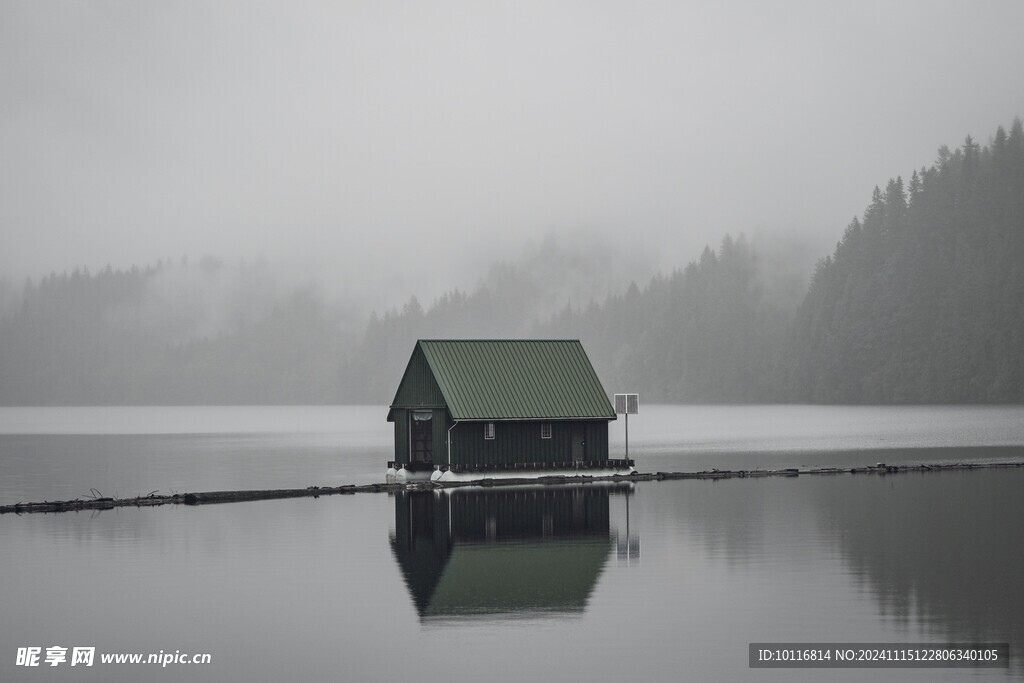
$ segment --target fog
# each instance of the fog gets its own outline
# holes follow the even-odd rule
[[[879,183],[934,161],[937,144],[958,144],[968,132],[982,137],[1024,111],[1024,91],[1011,82],[1024,57],[1024,5],[1017,2],[815,3],[480,3],[36,2],[11,0],[0,5],[0,269],[12,281],[79,266],[115,268],[204,255],[269,262],[276,270],[315,279],[328,290],[358,297],[374,309],[397,304],[414,292],[424,301],[451,287],[471,285],[503,254],[553,235],[576,241],[602,240],[645,272],[682,266],[727,232],[755,238],[795,233],[826,252]]]

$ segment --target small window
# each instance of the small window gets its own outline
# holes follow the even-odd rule
[[[541,423],[541,439],[552,439],[552,427],[551,423]]]
[[[493,422],[488,422],[484,424],[484,440],[491,440],[495,439],[495,426]]]

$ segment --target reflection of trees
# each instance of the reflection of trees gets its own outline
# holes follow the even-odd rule
[[[652,524],[668,519],[713,558],[724,559],[742,581],[749,580],[748,566],[778,565],[799,572],[830,567],[833,548],[843,564],[842,572],[876,600],[882,618],[915,625],[927,639],[937,642],[1020,642],[1024,635],[1024,588],[1020,580],[1024,552],[1017,526],[1024,513],[1024,471],[1008,469],[888,475],[803,476],[793,479],[763,479],[665,482],[637,486],[635,498],[638,526],[650,537]],[[819,603],[808,609],[824,609]]]
[[[816,497],[822,534],[835,541],[852,575],[861,577],[877,598],[883,613],[900,619],[917,618],[925,629],[933,628],[936,636],[958,641],[984,641],[1019,642],[1024,633],[1024,590],[1019,579],[1024,556],[1017,525],[1024,512],[1024,502],[1018,494],[1024,481],[1024,473],[1016,470],[991,470],[987,471],[907,474],[882,478],[853,477],[830,481],[830,486],[807,487]]]

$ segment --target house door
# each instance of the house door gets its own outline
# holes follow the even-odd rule
[[[432,442],[433,433],[432,422],[432,411],[412,411],[410,415],[410,462],[433,463]]]
[[[586,455],[585,438],[585,432],[583,423],[576,422],[572,424],[571,435],[571,454],[573,462],[580,462],[584,460]]]

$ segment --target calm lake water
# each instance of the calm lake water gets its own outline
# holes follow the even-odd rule
[[[457,490],[444,493],[376,494],[207,506],[0,517],[0,680],[161,681],[479,680],[1001,680],[1024,678],[1024,538],[1024,470],[985,470],[970,472],[717,481],[681,481],[578,487]],[[382,407],[0,409],[0,503],[73,497],[98,489],[106,495],[381,481],[391,443]],[[1024,409],[1015,408],[650,407],[630,421],[630,449],[641,471],[982,460],[1024,461]],[[762,642],[1011,642],[1010,669],[748,670],[747,643]],[[209,652],[212,665],[103,665],[30,669],[14,665],[18,646],[95,646],[98,652]],[[622,448],[622,422],[612,424],[612,451]]]

